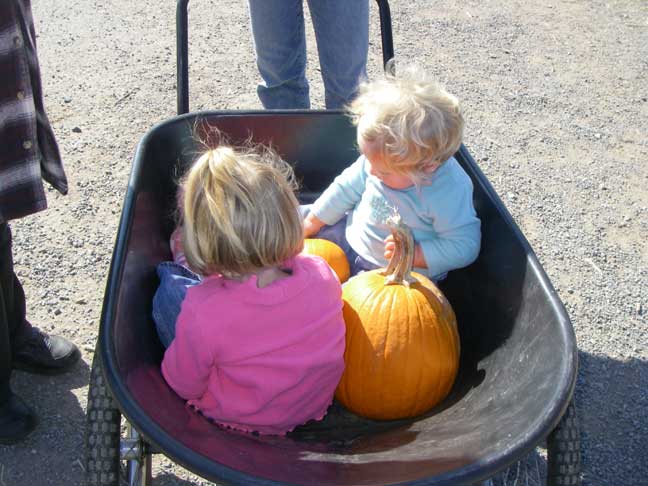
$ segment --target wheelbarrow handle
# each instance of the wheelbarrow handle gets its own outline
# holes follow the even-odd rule
[[[394,52],[392,32],[392,28],[391,13],[388,0],[376,0],[379,10],[381,33],[383,60],[383,65],[384,69],[387,69],[388,62],[394,58]]]
[[[189,0],[178,0],[176,14],[177,68],[177,111],[179,115],[189,112],[189,84],[188,53],[188,6]],[[383,59],[383,64],[386,69],[388,63],[394,56],[391,16],[388,0],[376,0],[379,10]]]

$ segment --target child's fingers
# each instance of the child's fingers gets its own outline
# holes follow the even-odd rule
[[[313,233],[314,234],[312,225],[308,220],[304,220],[304,234],[306,238],[310,237]]]
[[[384,257],[387,259],[391,258],[394,252],[395,248],[395,243],[391,235],[385,239]]]
[[[304,223],[304,229],[305,237],[310,237],[314,235],[318,232],[320,228],[310,220],[305,218]]]
[[[311,213],[303,220],[304,230],[305,237],[309,237],[313,236],[318,233],[321,228],[326,224]]]

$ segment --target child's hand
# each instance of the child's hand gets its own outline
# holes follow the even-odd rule
[[[391,234],[385,238],[384,243],[385,243],[384,256],[388,261],[392,258],[395,248],[394,236]]]
[[[419,244],[415,243],[413,264],[412,265],[413,267],[422,268],[427,268],[427,264],[424,257],[423,253],[422,248]],[[395,248],[395,244],[393,236],[391,234],[385,238],[384,243],[385,243],[384,256],[389,261],[393,255]]]
[[[304,234],[306,238],[312,237],[317,234],[322,227],[325,226],[325,223],[311,213],[304,219]]]

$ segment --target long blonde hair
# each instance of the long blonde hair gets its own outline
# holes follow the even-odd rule
[[[235,149],[229,146],[220,146],[203,153],[189,170],[183,181],[184,190],[183,207],[184,234],[183,241],[186,257],[190,266],[205,275],[219,273],[226,277],[237,278],[265,267],[279,264],[299,253],[303,246],[303,225],[298,210],[298,202],[295,196],[296,184],[292,168],[268,147],[239,148]]]
[[[450,94],[437,83],[431,80],[420,68],[409,66],[399,70],[399,76],[393,75],[393,63],[388,69],[385,78],[361,84],[357,98],[350,104],[349,109],[358,130],[358,137],[368,142],[378,144],[394,170],[413,176],[415,181],[424,178],[429,169],[439,165],[451,157],[460,147],[463,135],[464,120],[457,98]]]

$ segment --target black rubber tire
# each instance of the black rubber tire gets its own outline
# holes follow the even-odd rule
[[[581,483],[581,465],[580,432],[574,401],[572,400],[558,425],[549,436],[547,441],[549,454],[548,455],[548,473],[547,484],[550,486],[579,486]]]
[[[120,428],[121,414],[111,393],[105,382],[102,363],[98,349],[94,355],[91,370],[86,418],[85,452],[86,486],[120,486],[120,443],[121,433]]]
[[[550,434],[546,442],[546,461],[538,447],[522,460],[516,463],[501,473],[492,478],[492,486],[509,486],[514,485],[537,486],[581,486],[580,432],[574,402],[572,400],[556,428]]]

